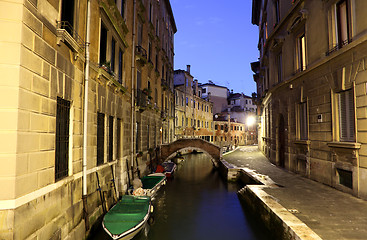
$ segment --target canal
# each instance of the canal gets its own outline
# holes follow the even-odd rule
[[[260,240],[271,239],[270,235],[263,225],[255,220],[241,203],[237,195],[239,188],[238,184],[228,183],[224,182],[217,171],[213,168],[212,163],[207,155],[201,153],[195,154],[185,155],[185,161],[179,165],[174,178],[167,183],[159,192],[155,200],[153,201],[154,209],[150,225],[138,235],[133,240],[188,240],[221,240],[225,239],[238,240]],[[91,239],[96,240],[109,239],[108,235],[104,233],[103,229],[99,228],[98,232]]]

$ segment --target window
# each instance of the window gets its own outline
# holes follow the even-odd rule
[[[107,43],[107,30],[103,23],[101,25],[100,40],[99,59],[100,65],[106,63],[106,59]]]
[[[337,14],[337,22],[336,20],[337,28],[337,40],[339,47],[341,47],[349,42],[349,36],[348,11],[348,7],[347,0],[343,0],[339,2],[338,2],[336,6]]]
[[[149,21],[152,22],[153,20],[153,6],[151,2],[150,4],[149,8],[150,6],[149,13]]]
[[[155,58],[156,66],[155,64],[155,69],[158,73],[158,62],[159,64],[158,59],[158,54],[156,54]]]
[[[345,186],[351,189],[353,189],[353,172],[337,168],[337,172],[339,176],[339,182],[340,184]]]
[[[148,62],[151,62],[151,55],[152,49],[151,42],[149,39],[148,48]]]
[[[274,7],[275,15],[274,13],[275,17],[275,27],[280,21],[280,11],[279,0],[275,0],[274,3]]]
[[[326,56],[337,50],[341,48],[352,41],[350,24],[351,26],[350,9],[350,5],[349,0],[340,0],[331,8],[330,8],[328,16],[329,16],[329,49],[326,53]]]
[[[156,36],[159,36],[159,19],[157,19],[156,22]]]
[[[118,81],[121,85],[122,83],[123,67],[123,53],[121,49],[119,49],[119,57],[118,72]]]
[[[125,0],[121,0],[121,7],[120,11],[122,18],[124,18],[125,10]]]
[[[186,106],[188,106],[188,101],[189,103],[188,98],[188,97],[186,97]]]
[[[113,161],[113,125],[114,121],[113,116],[109,116],[109,133],[108,131],[109,137],[109,144],[108,151],[109,149],[108,154],[108,160],[109,162]]]
[[[55,143],[56,141],[55,152],[55,179],[56,181],[64,177],[68,176],[69,149],[69,138],[70,106],[70,102],[58,97],[57,100],[56,126],[56,136]]]
[[[147,125],[147,149],[151,148],[150,147],[150,127],[151,126]]]
[[[297,66],[299,71],[302,71],[306,70],[306,46],[305,39],[305,35],[303,32],[297,39],[297,56],[298,66]]]
[[[140,138],[141,140],[140,131],[140,125],[137,121],[136,126],[136,131],[135,129],[136,134],[135,141],[135,146],[136,152],[139,152],[140,150]]]
[[[115,70],[115,54],[116,42],[114,38],[112,38],[111,43],[111,56],[110,65],[110,69],[113,73]]]
[[[122,120],[118,118],[117,121],[116,137],[117,145],[116,154],[117,152],[117,159],[120,159],[121,157],[121,151],[122,153],[121,148],[122,148],[121,143],[121,128]]]
[[[200,127],[200,120],[197,120],[197,126]]]
[[[74,34],[74,10],[75,2],[74,0],[70,0],[66,1],[67,0],[62,0],[61,12],[61,16],[62,28],[65,29],[72,37]]]
[[[202,91],[202,93],[206,93],[206,88],[203,88]]]
[[[307,140],[308,138],[308,123],[307,106],[307,102],[304,102],[299,104],[299,139],[302,140]]]
[[[282,53],[280,52],[276,57],[277,74],[277,77],[278,83],[282,82]],[[246,100],[246,104],[248,104],[248,100]]]
[[[348,90],[340,93],[339,92],[338,97],[339,129],[340,135],[339,137],[340,141],[347,142],[351,142],[355,141],[355,121],[354,96],[353,91],[354,90],[350,89]]]
[[[104,122],[104,118],[105,118],[103,113],[98,113],[97,116],[97,165],[100,165],[104,163],[104,127],[105,123]]]

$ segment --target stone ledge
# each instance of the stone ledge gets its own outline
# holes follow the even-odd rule
[[[265,224],[270,231],[276,233],[276,237],[280,239],[293,240],[321,240],[321,238],[304,223],[296,217],[280,204],[279,204],[277,199],[270,195],[261,189],[268,186],[248,185],[240,190],[238,193],[240,197],[244,200],[251,209],[256,212],[261,219]]]

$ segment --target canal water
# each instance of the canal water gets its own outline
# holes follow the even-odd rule
[[[263,225],[254,219],[239,200],[237,193],[239,186],[235,184],[230,184],[223,181],[220,177],[218,171],[215,170],[211,161],[207,155],[201,153],[186,155],[183,163],[179,165],[174,177],[174,179],[168,181],[167,185],[161,188],[153,202],[154,210],[150,223],[134,240],[212,240],[260,240],[271,239],[270,235]],[[109,239],[109,237],[101,227],[92,239],[94,240]]]

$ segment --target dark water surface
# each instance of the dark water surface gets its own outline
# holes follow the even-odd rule
[[[186,155],[183,164],[179,165],[174,178],[161,188],[154,201],[153,200],[154,210],[150,225],[134,238],[134,240],[156,240],[160,239],[165,240],[210,240],[260,240],[271,239],[270,235],[262,224],[254,220],[248,212],[243,207],[237,195],[238,186],[235,184],[227,184],[220,177],[218,172],[214,170],[212,163],[208,157],[204,154],[193,154]],[[92,239],[110,239],[101,227]]]

